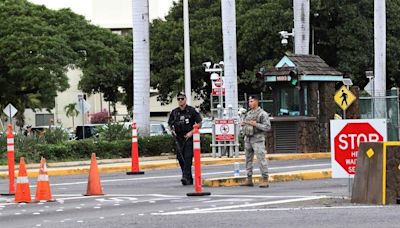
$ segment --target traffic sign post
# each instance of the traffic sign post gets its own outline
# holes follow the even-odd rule
[[[356,96],[347,88],[348,87],[344,85],[335,93],[334,98],[334,99],[338,106],[342,109],[344,114],[343,118],[345,119],[346,118],[346,114],[345,114],[348,107],[356,100]]]
[[[3,110],[3,111],[9,118],[9,123],[12,124],[12,119],[16,114],[18,111],[10,102]]]
[[[332,176],[334,178],[343,178],[354,177],[357,158],[358,149],[360,142],[379,142],[387,140],[387,125],[385,119],[355,119],[351,120],[331,120],[330,123],[331,147],[331,154]]]
[[[348,178],[348,189],[349,197],[351,194],[352,178],[354,178],[357,159],[358,149],[361,142],[381,142],[387,140],[387,128],[386,119],[354,119],[350,120],[331,120],[330,123],[331,151],[332,178]]]
[[[215,128],[215,135],[216,141],[235,141],[235,123],[234,119],[216,119],[214,120]]]
[[[85,138],[85,113],[89,111],[91,107],[89,103],[88,104],[84,98],[84,95],[80,94],[78,96],[78,102],[75,106],[75,107],[82,115],[82,136],[84,140]]]

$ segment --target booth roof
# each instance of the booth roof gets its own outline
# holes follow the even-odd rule
[[[286,63],[281,67],[275,67],[265,72],[263,76],[275,76],[288,75],[291,70],[297,70],[298,75],[332,75],[339,76],[343,75],[342,73],[329,66],[323,59],[316,55],[301,55],[291,54],[286,57],[297,67],[289,67]]]

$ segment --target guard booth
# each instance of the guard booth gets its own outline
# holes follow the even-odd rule
[[[336,107],[334,99],[336,82],[343,82],[343,74],[328,65],[319,56],[313,55],[299,55],[291,54],[285,56],[277,63],[275,67],[263,72],[259,75],[263,80],[272,90],[272,97],[273,101],[272,110],[266,110],[272,114],[271,120],[272,128],[267,137],[267,148],[269,153],[293,153],[310,152],[329,151],[329,121],[334,118]]]

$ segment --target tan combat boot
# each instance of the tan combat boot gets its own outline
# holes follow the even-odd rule
[[[268,177],[262,177],[260,181],[260,183],[259,187],[262,188],[268,188],[269,186]]]
[[[254,185],[253,181],[251,176],[249,176],[245,179],[247,180],[242,184],[239,186],[244,186],[253,187]]]

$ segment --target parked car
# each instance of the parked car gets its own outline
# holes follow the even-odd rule
[[[212,130],[213,122],[211,119],[203,119],[201,128],[199,129],[199,133],[202,134],[212,134]]]
[[[69,140],[71,140],[75,139],[75,134],[69,130],[65,128],[59,126],[55,126],[53,125],[49,126],[45,125],[47,126],[37,126],[31,127],[31,132],[34,134],[40,134],[45,132],[49,129],[60,129],[64,131],[64,132],[68,134],[69,138]]]
[[[150,124],[150,136],[162,135],[166,134],[170,134],[169,130],[168,129],[167,124],[166,122],[158,121],[151,121]],[[129,130],[132,126],[132,123],[128,122],[126,122],[125,124],[124,122],[124,127],[129,128]]]
[[[105,127],[105,124],[85,124],[84,126],[82,125],[78,125],[76,128],[75,134],[76,134],[76,140],[83,139],[83,126],[84,128],[84,138],[97,137],[98,137],[98,129],[101,128]]]

